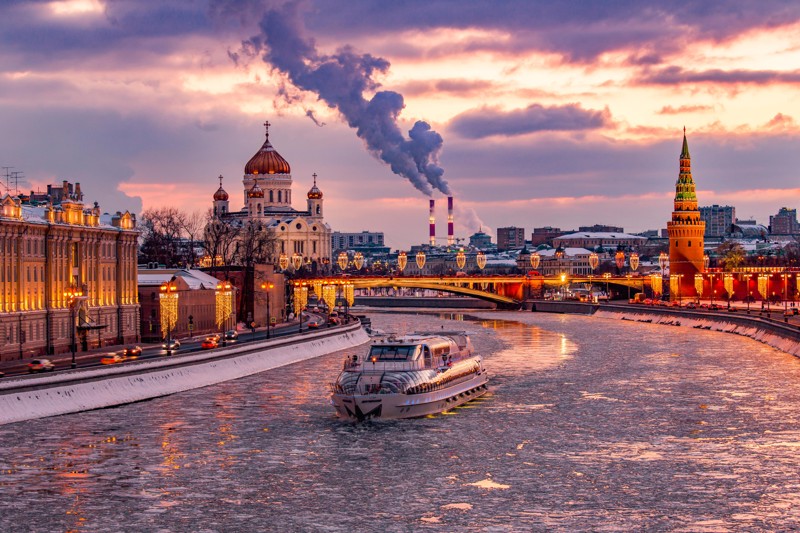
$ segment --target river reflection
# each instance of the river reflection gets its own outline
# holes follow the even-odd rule
[[[489,312],[470,315],[373,314],[374,327],[398,333],[422,330],[466,329],[492,375],[491,393],[449,413],[421,419],[355,424],[339,421],[328,401],[327,384],[335,379],[347,351],[206,388],[117,408],[0,426],[0,527],[4,531],[417,531],[683,530],[690,531],[799,529],[800,476],[796,451],[800,444],[797,409],[800,392],[799,360],[745,338],[711,332],[571,316]]]

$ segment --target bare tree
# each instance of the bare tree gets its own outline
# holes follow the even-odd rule
[[[241,229],[239,225],[236,221],[225,221],[218,218],[209,210],[206,215],[206,223],[204,228],[203,247],[206,253],[211,259],[211,274],[213,275],[222,265],[225,272],[227,273],[234,257],[235,245]]]
[[[182,232],[186,215],[175,207],[166,207],[146,210],[141,214],[140,225],[142,232],[141,236],[140,259],[144,262],[155,262],[171,268],[181,263]]]
[[[206,223],[206,218],[205,214],[199,211],[195,211],[184,216],[182,220],[182,231],[187,239],[187,244],[184,248],[183,253],[184,262],[190,266],[195,266],[198,260],[196,251],[198,244],[202,245]]]

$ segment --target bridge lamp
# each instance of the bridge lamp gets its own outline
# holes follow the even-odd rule
[[[530,259],[531,267],[535,270],[537,270],[539,266],[541,258],[540,254],[536,252],[535,252],[531,254]]]
[[[403,251],[398,254],[397,262],[398,268],[401,272],[403,272],[407,264],[407,256],[406,252]]]
[[[298,253],[294,253],[292,256],[292,263],[295,270],[299,270],[302,267],[303,263],[303,256]]]
[[[462,248],[457,254],[456,257],[456,263],[460,271],[463,269],[466,263],[466,257],[464,252]]]
[[[364,263],[364,258],[361,252],[356,252],[353,259],[354,263],[355,266],[357,270],[361,270],[362,267]]]
[[[620,271],[623,269],[625,261],[625,256],[624,252],[620,251],[618,251],[615,255],[615,262],[617,267]]]
[[[477,254],[476,258],[476,262],[479,269],[483,270],[485,268],[487,260],[486,255],[482,251]]]
[[[337,263],[340,269],[340,270],[344,271],[346,269],[349,259],[348,260],[348,255],[344,252],[340,252],[337,259]]]
[[[633,252],[630,256],[629,259],[629,264],[630,268],[634,271],[638,269],[639,263],[639,258],[638,253]]]
[[[281,253],[279,257],[279,266],[281,270],[286,270],[288,267],[289,263],[289,259],[285,253]]]
[[[659,257],[658,261],[662,274],[662,278],[664,273],[664,272],[669,263],[669,257],[667,253],[663,252],[659,255]]]
[[[416,264],[421,271],[424,266],[426,261],[426,257],[424,252],[420,251],[416,254]]]

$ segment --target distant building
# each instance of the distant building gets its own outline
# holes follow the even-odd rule
[[[512,249],[521,249],[525,244],[525,239],[524,228],[512,227],[497,228],[497,247],[499,251],[504,251]]]
[[[622,233],[590,232],[578,232],[560,236],[553,240],[553,247],[558,247],[585,248],[590,250],[594,250],[600,247],[604,249],[615,249],[619,247],[635,247],[644,244],[648,239],[644,237]]]
[[[557,228],[546,226],[547,227],[533,228],[530,241],[533,248],[544,244],[551,245],[554,238],[564,235],[568,233],[572,233],[572,231],[563,231],[559,228]]]
[[[74,337],[77,352],[108,345],[139,341],[139,303],[137,298],[136,271],[138,236],[135,216],[129,212],[112,214],[102,213],[96,202],[93,207],[85,206],[79,183],[73,185],[65,181],[61,187],[48,187],[49,196],[39,205],[24,203],[19,197],[6,194],[0,198],[0,335],[0,361],[69,352]],[[78,295],[72,299],[67,296],[70,291]]]
[[[730,235],[731,228],[736,219],[735,212],[735,208],[731,206],[720,206],[716,205],[699,207],[700,216],[701,220],[705,222],[705,230],[704,237],[714,237],[721,238]]]
[[[792,235],[800,233],[800,224],[798,224],[796,209],[790,209],[786,207],[782,207],[775,216],[770,216],[770,226],[769,230],[772,235]]]
[[[592,226],[585,226],[579,227],[578,232],[594,232],[617,233],[624,233],[624,228],[620,227],[596,224]]]
[[[332,244],[331,248],[334,252],[334,259],[337,252],[349,250],[354,250],[361,251],[360,248],[365,248],[384,247],[384,232],[375,232],[365,231],[354,233],[350,233],[334,231],[331,235]]]
[[[481,231],[480,231],[470,236],[469,241],[469,245],[477,249],[484,250],[492,247],[491,236]]]

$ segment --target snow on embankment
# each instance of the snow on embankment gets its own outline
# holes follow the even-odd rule
[[[709,330],[737,334],[751,338],[793,355],[800,356],[800,337],[797,330],[780,324],[768,323],[755,318],[741,316],[731,317],[719,314],[707,315],[670,314],[617,309],[605,309],[601,308],[594,313],[594,317],[610,319],[618,319]]]
[[[216,351],[185,354],[162,359],[146,360],[110,367],[62,372],[20,379],[6,378],[0,385],[0,424],[8,423],[125,404],[207,386],[243,377],[359,345],[368,342],[369,338],[359,324],[335,332],[324,330],[318,333],[306,334],[302,340],[281,338],[262,342],[257,345],[250,343]]]

